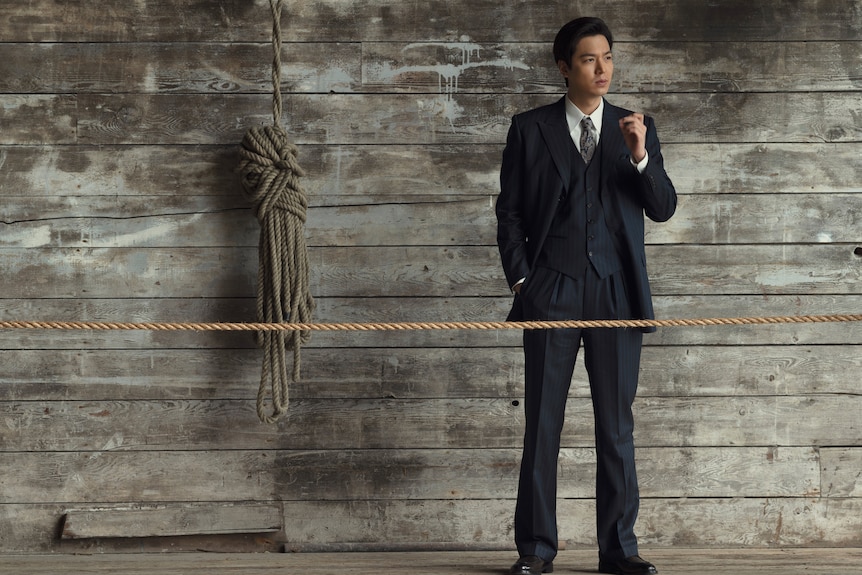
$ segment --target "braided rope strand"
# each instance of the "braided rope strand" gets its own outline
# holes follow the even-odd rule
[[[862,322],[862,314],[821,315],[718,318],[702,318],[618,320],[573,320],[502,322],[479,321],[475,322],[454,321],[450,322],[363,322],[327,323],[285,322],[176,322],[39,321],[28,321],[14,320],[0,321],[0,330],[25,329],[64,330],[91,330],[212,331],[292,332],[299,334],[315,331],[365,331],[467,330],[553,329],[562,328],[592,329],[597,328],[696,327],[828,323]]]

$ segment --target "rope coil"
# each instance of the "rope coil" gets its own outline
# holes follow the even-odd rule
[[[289,142],[287,134],[281,125],[282,103],[280,90],[281,52],[281,31],[280,22],[283,0],[270,0],[273,21],[272,42],[273,125],[249,128],[241,144],[239,168],[243,187],[254,208],[254,213],[260,223],[257,316],[259,322],[281,324],[285,322],[309,323],[314,306],[308,283],[308,261],[304,232],[308,202],[306,193],[298,179],[306,174],[296,161],[297,147]],[[300,376],[300,346],[310,338],[310,330],[271,330],[259,329],[255,339],[264,352],[257,408],[260,420],[272,424],[288,410],[288,381],[298,381]],[[272,414],[267,416],[265,404],[267,385],[270,380],[272,393]],[[285,356],[287,350],[293,350],[293,369],[288,377]]]

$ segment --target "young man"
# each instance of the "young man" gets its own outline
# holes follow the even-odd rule
[[[502,158],[500,194],[497,201],[498,243],[505,275],[515,295],[509,320],[625,319],[654,318],[644,250],[644,214],[654,221],[667,221],[676,209],[676,192],[665,170],[653,119],[617,107],[604,100],[613,76],[612,35],[606,24],[598,18],[578,18],[561,27],[553,46],[554,58],[567,86],[566,96],[552,104],[514,116]],[[551,573],[558,546],[556,516],[556,471],[566,400],[579,345],[583,345],[595,417],[597,462],[596,507],[600,573],[648,575],[658,573],[653,565],[639,557],[634,527],[640,502],[634,460],[632,405],[638,382],[642,331],[633,329],[556,329],[524,331],[525,375],[525,434],[515,518],[515,539],[520,558],[509,571],[515,574]]]

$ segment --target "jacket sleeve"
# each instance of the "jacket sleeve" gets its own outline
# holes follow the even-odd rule
[[[661,149],[653,119],[646,116],[645,121],[647,129],[646,143],[649,159],[645,170],[641,176],[641,196],[645,213],[652,221],[661,222],[669,220],[676,210],[677,202],[677,197],[675,189],[664,167]]]
[[[497,233],[497,241],[505,274],[510,288],[518,281],[526,276],[529,270],[529,261],[527,247],[528,240],[526,218],[524,211],[523,184],[523,138],[516,116],[509,129],[506,144],[502,157],[500,177],[500,193],[496,201]]]

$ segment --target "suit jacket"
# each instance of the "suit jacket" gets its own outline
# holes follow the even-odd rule
[[[500,179],[502,187],[495,206],[498,223],[497,239],[505,275],[510,286],[529,274],[541,250],[559,203],[564,200],[571,184],[572,170],[571,137],[566,123],[565,96],[555,103],[513,116],[503,154]],[[600,139],[600,196],[605,219],[616,249],[623,262],[623,273],[633,317],[623,319],[654,319],[644,246],[644,215],[657,222],[666,221],[673,215],[677,204],[676,192],[665,170],[654,122],[651,117],[645,117],[648,164],[642,175],[631,163],[630,154],[618,125],[618,120],[633,113],[605,102]],[[516,294],[509,321],[523,320],[520,298]]]

